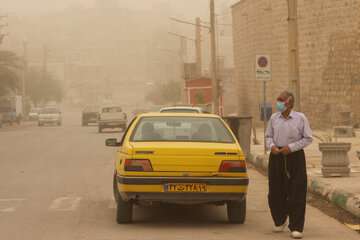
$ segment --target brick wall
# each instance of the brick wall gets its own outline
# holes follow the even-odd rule
[[[358,27],[360,12],[360,0],[298,0],[299,48],[299,55],[301,90],[301,102],[302,110],[309,118],[313,127],[327,126],[338,124],[341,119],[340,111],[352,111],[356,120],[360,121],[360,33]],[[235,75],[238,85],[239,113],[246,115],[250,114],[259,120],[259,104],[262,100],[262,83],[255,81],[255,54],[270,54],[272,58],[272,80],[268,85],[268,100],[273,102],[274,98],[282,91],[289,88],[288,75],[288,36],[287,13],[287,0],[275,1],[265,0],[243,0],[233,6],[234,61],[235,65]]]

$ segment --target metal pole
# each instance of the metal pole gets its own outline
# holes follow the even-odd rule
[[[47,67],[47,60],[48,50],[46,45],[43,45],[43,67],[42,72],[43,70],[42,75],[42,81],[46,81]]]
[[[22,114],[24,118],[27,114],[26,101],[27,103],[26,92],[26,77],[28,68],[27,57],[27,43],[24,39],[23,44],[23,63],[22,88]]]
[[[216,48],[216,44],[215,15],[215,5],[214,0],[210,0],[210,25],[211,25],[210,29],[211,39],[210,37],[211,43],[211,67],[212,87],[212,104],[213,112],[217,114],[218,112],[219,114],[219,96],[217,76],[217,69]]]
[[[182,85],[182,89],[185,89],[186,84],[186,80],[187,76],[186,77],[185,63],[187,60],[187,39],[184,37],[180,37],[180,55],[179,53],[180,59],[180,69],[181,77],[180,77]],[[183,91],[181,91],[182,94],[181,99],[184,104],[186,101],[185,92]]]
[[[266,144],[266,136],[265,138],[266,134],[267,122],[266,116],[267,117],[266,100],[266,82],[264,79],[263,84],[263,112],[264,128],[264,155],[268,154],[267,153]]]
[[[180,58],[181,58],[183,63],[186,63],[187,61],[187,39],[184,37],[180,37],[180,54],[179,52]]]
[[[22,74],[23,72],[22,81],[22,95],[24,99],[26,95],[26,81],[27,65],[27,42],[25,41],[23,41],[23,70]]]
[[[298,28],[297,9],[298,3],[297,5],[297,0],[287,0],[288,4],[288,34],[289,34],[288,38],[289,44],[288,42],[289,48],[289,81],[290,89],[294,92],[295,96],[295,107],[297,111],[301,111],[300,90],[299,67],[299,63],[298,40]]]

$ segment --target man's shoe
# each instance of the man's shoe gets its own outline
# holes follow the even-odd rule
[[[303,233],[302,233],[298,231],[292,231],[291,233],[291,237],[295,239],[302,239],[303,237]]]
[[[275,225],[273,228],[273,232],[278,233],[283,232],[284,231],[287,224],[287,221],[284,221],[286,222],[282,225],[278,226]]]

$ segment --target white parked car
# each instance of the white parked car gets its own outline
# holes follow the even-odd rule
[[[108,128],[114,129],[115,128],[121,128],[123,132],[126,129],[127,125],[127,113],[123,112],[121,107],[117,106],[105,106],[107,107],[102,107],[99,114],[98,129],[99,133],[101,133],[103,129]]]
[[[41,110],[38,117],[38,126],[42,126],[46,124],[55,124],[59,126],[62,124],[62,119],[61,112],[58,108],[54,107],[46,107]]]
[[[39,114],[41,110],[41,108],[32,108],[29,113],[29,115],[28,113],[29,120],[38,120]]]

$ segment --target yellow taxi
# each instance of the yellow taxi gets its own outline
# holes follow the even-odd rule
[[[222,118],[217,115],[197,113],[147,113],[139,115],[133,119],[123,136],[120,142],[116,139],[106,139],[106,145],[119,148],[115,166],[113,186],[115,199],[117,204],[116,218],[118,223],[128,223],[132,221],[133,204],[171,203],[178,204],[208,204],[227,205],[228,220],[233,223],[244,223],[246,215],[246,196],[249,180],[244,155],[235,137]]]

